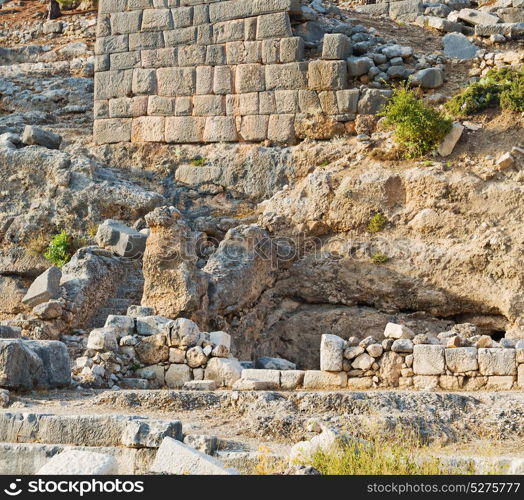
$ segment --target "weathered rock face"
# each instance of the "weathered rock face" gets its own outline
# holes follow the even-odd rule
[[[164,207],[155,210],[145,218],[151,230],[144,256],[143,268],[145,281],[142,305],[154,307],[158,315],[174,318],[181,316],[192,319],[204,328],[207,322],[207,280],[205,275],[197,266],[197,236],[182,219],[181,215],[177,210]]]

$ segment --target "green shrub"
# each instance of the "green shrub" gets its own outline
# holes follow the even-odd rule
[[[378,253],[374,253],[371,257],[371,262],[374,264],[378,265],[383,264],[389,261],[390,259],[388,256],[380,252],[376,252]]]
[[[453,115],[457,117],[462,117],[477,113],[489,108],[494,108],[499,107],[513,111],[524,111],[524,69],[518,71],[512,68],[506,67],[507,68],[494,69],[490,70],[486,75],[477,82],[470,85],[450,100],[446,105],[447,110]]]
[[[382,231],[389,220],[381,213],[377,211],[371,218],[368,223],[367,228],[368,232],[373,233],[377,233]]]
[[[43,254],[45,258],[56,266],[61,267],[69,262],[74,253],[82,246],[85,244],[85,239],[81,237],[71,235],[63,230],[52,238],[44,254]]]
[[[191,166],[201,167],[205,166],[207,164],[208,160],[207,158],[203,157],[196,157],[198,158],[194,158],[191,163],[193,165]]]
[[[402,155],[406,158],[415,158],[423,155],[436,148],[451,129],[452,121],[435,109],[416,96],[414,92],[404,85],[395,89],[392,97],[381,113],[385,118],[385,125],[394,128],[394,136]]]

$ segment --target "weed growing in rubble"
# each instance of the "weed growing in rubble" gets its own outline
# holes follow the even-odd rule
[[[207,162],[208,164],[208,159],[205,157],[198,157],[194,159],[193,159],[191,163],[191,165],[197,167],[201,167],[206,166]]]
[[[386,224],[387,224],[388,220],[381,212],[376,212],[370,219],[367,226],[367,232],[374,234],[380,232],[384,229]]]
[[[390,259],[388,256],[380,252],[376,252],[378,253],[374,253],[371,257],[371,262],[374,264],[378,265],[383,264],[389,261]]]
[[[46,250],[43,255],[49,261],[58,267],[61,267],[68,263],[71,258],[76,251],[85,244],[85,239],[81,237],[72,235],[63,230],[52,238],[48,245]]]
[[[392,97],[381,113],[385,118],[385,125],[394,129],[395,140],[403,157],[409,159],[417,158],[435,149],[452,128],[452,121],[440,112],[417,97],[414,91],[405,86],[400,86],[395,89]]]
[[[524,111],[524,69],[519,71],[508,67],[496,69],[491,69],[483,78],[467,87],[449,101],[446,105],[447,110],[454,116],[459,117],[467,116],[484,110],[490,108],[495,108],[499,106],[503,109],[519,112]]]

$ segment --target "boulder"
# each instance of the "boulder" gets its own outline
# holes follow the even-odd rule
[[[387,323],[384,333],[384,338],[397,339],[412,339],[416,336],[410,329],[403,325],[392,323]]]
[[[447,56],[463,60],[473,59],[476,55],[479,49],[472,43],[461,33],[449,33],[443,37],[444,52]]]
[[[399,383],[399,379],[401,375],[402,365],[404,361],[402,356],[394,352],[390,351],[385,353],[382,357],[380,361],[380,378],[389,386],[398,387]]]
[[[413,347],[413,372],[417,375],[421,375],[425,376],[432,375],[442,375],[445,371],[445,358],[444,353],[445,349],[444,346],[420,344]]]
[[[155,309],[151,307],[136,305],[132,305],[128,307],[126,315],[133,318],[141,317],[146,316],[154,316],[155,314]]]
[[[236,470],[227,468],[220,462],[214,458],[203,453],[181,442],[166,436],[159,448],[150,471],[159,474],[188,475],[234,475],[239,473]]]
[[[414,346],[413,342],[409,339],[405,339],[401,338],[394,341],[391,347],[391,351],[398,353],[409,353],[413,352]]]
[[[19,327],[10,326],[6,325],[0,325],[0,339],[13,339],[20,338],[21,334],[21,328]]]
[[[171,421],[150,419],[134,418],[127,423],[122,434],[122,445],[131,448],[156,448],[160,446],[164,438],[169,437],[180,441],[183,437],[182,428],[182,423],[179,421]]]
[[[296,364],[292,363],[292,362],[282,358],[266,357],[261,357],[256,359],[255,364],[256,369],[281,370],[296,370]]]
[[[46,388],[64,387],[69,385],[71,381],[71,363],[67,346],[63,342],[47,340],[26,340],[24,344],[42,360],[44,376],[40,381],[39,386]]]
[[[331,371],[336,372],[342,370],[342,366],[344,354],[345,341],[341,338],[335,335],[323,334],[321,338],[320,349],[320,369],[323,371]]]
[[[47,302],[52,299],[58,299],[60,296],[60,282],[62,275],[61,271],[58,267],[53,266],[36,278],[32,283],[22,301],[25,304],[32,308],[40,304]]]
[[[196,323],[188,319],[183,318],[179,318],[171,322],[170,334],[168,338],[169,345],[172,347],[188,347],[195,346],[198,342],[200,338],[200,331]]]
[[[111,328],[98,328],[91,331],[88,338],[87,345],[87,349],[90,349],[100,351],[118,351],[118,344],[116,332]]]
[[[141,362],[146,365],[152,365],[168,361],[169,359],[169,348],[167,344],[167,336],[164,334],[159,334],[143,337],[141,342],[135,346],[136,355]]]
[[[173,321],[168,318],[161,316],[145,316],[136,318],[136,327],[138,335],[147,336],[159,334],[163,334],[170,335],[172,324],[173,326]]]
[[[444,82],[444,76],[442,71],[438,68],[428,68],[421,70],[414,73],[410,81],[411,85],[418,86],[424,88],[434,89],[442,86]]]
[[[65,475],[113,475],[118,473],[118,464],[116,458],[110,455],[100,453],[77,450],[69,450],[58,454],[49,460],[35,475]]]
[[[135,320],[133,317],[121,315],[109,315],[106,320],[104,327],[112,329],[116,333],[119,338],[136,334],[135,333]]]
[[[370,369],[374,362],[374,358],[369,355],[370,354],[364,353],[363,353],[353,360],[351,367],[354,369],[365,371],[366,371]]]
[[[222,345],[228,348],[229,349],[231,349],[231,336],[225,332],[221,331],[217,331],[213,332],[209,332],[209,341],[216,345]]]
[[[218,387],[231,387],[235,382],[241,378],[242,368],[238,360],[231,358],[211,358],[207,364],[205,372],[205,379],[215,381]]]
[[[30,125],[26,125],[23,132],[22,139],[22,143],[28,145],[37,145],[42,146],[49,149],[59,149],[60,145],[62,141],[62,137],[59,135],[36,126]]]
[[[165,374],[165,383],[169,388],[178,389],[183,387],[185,383],[190,381],[192,378],[191,370],[189,366],[185,364],[171,364]]]
[[[139,258],[143,256],[145,251],[147,236],[121,223],[114,220],[109,219],[99,226],[96,236],[96,241],[100,247],[107,249],[122,257],[133,258]]]
[[[474,9],[466,8],[460,10],[458,14],[458,19],[462,20],[474,25],[487,25],[498,24],[500,21],[499,17],[493,14],[486,12],[482,12]]]
[[[4,389],[0,389],[0,408],[7,408],[10,402],[10,394],[8,390]]]
[[[187,350],[186,355],[187,364],[192,368],[198,368],[203,366],[208,362],[208,358],[200,346],[196,346]]]

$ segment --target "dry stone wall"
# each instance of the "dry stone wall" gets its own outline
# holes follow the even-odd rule
[[[361,92],[358,88],[350,88],[351,68],[346,59],[351,55],[350,38],[340,33],[324,35],[321,59],[306,60],[304,38],[293,35],[290,15],[300,11],[300,0],[100,0],[96,48],[95,103],[94,139],[97,143],[136,142],[202,143],[270,140],[276,143],[291,143],[312,133],[320,139],[344,132],[344,124],[354,119],[360,105],[369,108],[388,95],[388,91],[373,89]]]

